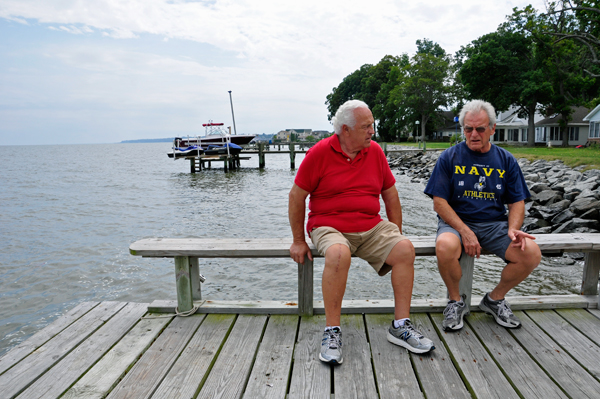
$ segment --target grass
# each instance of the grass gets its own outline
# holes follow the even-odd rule
[[[585,170],[590,169],[600,169],[600,146],[592,146],[585,148],[579,148],[569,147],[565,148],[559,147],[534,147],[510,146],[503,144],[501,146],[513,154],[517,158],[525,158],[531,161],[539,159],[552,160],[562,160],[564,164],[572,168],[578,166],[586,165]],[[443,142],[427,142],[425,147],[431,149],[448,148],[451,144]],[[410,143],[405,142],[401,143],[394,143],[400,145],[418,147],[418,143]]]

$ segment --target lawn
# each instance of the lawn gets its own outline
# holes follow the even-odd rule
[[[587,148],[582,148],[578,149],[573,147],[561,148],[563,147],[536,147],[510,146],[504,144],[501,146],[510,152],[517,158],[525,158],[531,161],[539,159],[553,160],[560,159],[569,167],[573,167],[585,165],[587,169],[600,169],[600,146],[591,146]],[[427,142],[425,147],[429,149],[444,148],[448,148],[450,143],[436,142]],[[393,143],[400,145],[418,147],[418,143]]]

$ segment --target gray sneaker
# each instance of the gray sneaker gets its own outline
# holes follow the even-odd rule
[[[436,348],[430,339],[424,337],[420,332],[415,329],[410,320],[406,320],[404,325],[396,329],[392,320],[392,324],[388,330],[387,338],[389,342],[401,346],[414,353],[426,353]]]
[[[521,327],[521,322],[513,313],[507,301],[504,299],[497,301],[492,301],[488,292],[483,298],[479,305],[480,309],[488,314],[492,315],[497,323],[502,326],[508,328],[517,328]]]
[[[463,298],[461,301],[450,300],[447,305],[444,311],[443,310],[444,319],[442,323],[442,326],[445,331],[458,330],[462,329],[463,325],[463,320],[464,314],[466,310],[466,305]]]
[[[343,362],[342,351],[342,334],[340,328],[334,326],[334,328],[324,331],[321,345],[321,349],[319,354],[319,358],[321,361],[333,364],[340,364]]]

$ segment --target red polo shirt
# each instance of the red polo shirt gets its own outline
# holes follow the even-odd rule
[[[294,183],[310,194],[307,231],[323,226],[329,226],[345,233],[368,231],[381,221],[379,200],[381,192],[395,184],[395,179],[390,169],[385,156],[380,146],[376,142],[371,142],[371,146],[360,151],[353,160],[341,150],[338,134],[334,135],[319,142],[308,151],[298,170]]]

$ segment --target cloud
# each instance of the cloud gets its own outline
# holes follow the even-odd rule
[[[164,0],[107,0],[85,1],[3,0],[0,6],[0,23],[17,22],[16,34],[4,36],[0,54],[4,62],[0,67],[0,105],[6,111],[19,107],[19,112],[11,114],[11,129],[31,130],[29,123],[51,127],[60,118],[57,130],[94,130],[93,124],[101,120],[104,129],[110,121],[113,134],[146,136],[154,131],[161,137],[182,129],[194,130],[200,118],[225,120],[230,117],[228,90],[233,90],[239,129],[256,133],[273,132],[290,127],[330,128],[324,103],[326,95],[347,75],[366,63],[375,64],[386,54],[414,53],[417,39],[429,38],[451,53],[482,35],[495,30],[515,6],[523,7],[530,2],[517,0],[482,3],[478,0],[431,0],[426,2],[379,0],[366,3],[358,0],[305,0],[300,2],[235,0],[198,1]],[[539,8],[544,0],[536,0]],[[28,106],[32,116],[26,117]]]

